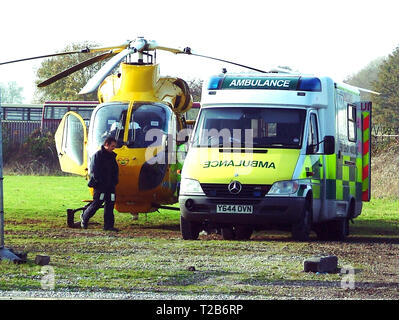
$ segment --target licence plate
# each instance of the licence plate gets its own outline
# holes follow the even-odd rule
[[[251,205],[237,205],[221,204],[217,204],[216,207],[216,213],[229,213],[248,214],[253,213],[253,206]]]

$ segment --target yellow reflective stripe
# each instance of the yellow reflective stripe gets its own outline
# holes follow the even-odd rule
[[[326,179],[336,179],[336,155],[334,154],[332,155],[330,155],[326,156],[326,163],[327,167],[326,174]]]
[[[346,181],[350,181],[349,173],[350,169],[350,167],[346,165],[342,165],[342,180]],[[348,157],[344,157],[344,161],[350,161],[350,158]]]
[[[314,184],[312,185],[313,197],[315,199],[320,199],[320,193],[321,187],[320,189],[320,184]],[[312,180],[312,181],[316,182],[320,183],[320,181],[316,181]]]
[[[354,181],[350,181],[349,183],[350,195],[356,197],[356,182]]]
[[[362,182],[362,159],[363,158],[359,157],[357,158],[356,159],[356,164],[357,174],[356,181],[358,182]]]
[[[320,169],[319,168],[320,175],[320,179],[323,179],[324,177],[324,165],[323,156],[320,156],[319,158],[319,162],[321,166],[319,167]]]

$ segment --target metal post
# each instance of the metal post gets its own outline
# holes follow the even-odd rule
[[[2,110],[1,103],[2,99],[1,94],[1,87],[0,90],[0,249],[4,249],[4,215],[3,194],[3,172],[2,167],[3,167],[2,146],[2,120],[1,122],[2,116]]]
[[[2,113],[1,100],[1,88],[0,91],[0,260],[7,259],[17,263],[23,262],[22,259],[15,255],[12,250],[8,249],[4,247],[4,209],[3,186],[3,170],[2,141],[2,122],[1,117]]]

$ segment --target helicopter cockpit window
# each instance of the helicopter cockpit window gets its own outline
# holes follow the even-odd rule
[[[125,124],[126,116],[128,108],[128,104],[113,103],[104,105],[97,110],[94,116],[93,129],[92,131],[94,143],[98,146],[102,145],[107,136],[113,136],[117,141],[117,147],[121,147],[123,143],[124,128]]]
[[[165,106],[158,104],[143,104],[133,110],[129,125],[128,139],[127,146],[130,148],[145,148],[149,146],[158,146],[162,143],[163,137],[167,135],[168,131],[168,123],[167,119],[170,119],[169,109]]]

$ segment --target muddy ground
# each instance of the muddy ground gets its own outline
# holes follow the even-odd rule
[[[64,267],[67,263],[63,260],[65,255],[88,253],[91,260],[97,254],[111,254],[119,248],[120,255],[127,260],[134,261],[132,268],[180,273],[175,277],[168,276],[156,281],[152,280],[142,285],[135,284],[126,292],[120,292],[115,288],[109,289],[113,292],[120,294],[117,299],[125,298],[129,299],[134,292],[156,293],[166,299],[194,299],[201,297],[207,299],[288,299],[313,299],[317,300],[344,299],[374,299],[395,300],[399,299],[399,237],[395,235],[365,235],[357,232],[355,228],[345,242],[328,241],[318,241],[313,233],[309,242],[294,242],[289,232],[277,231],[255,231],[249,241],[224,241],[219,234],[201,234],[198,241],[182,241],[178,224],[139,225],[131,223],[123,224],[120,232],[111,234],[103,231],[101,223],[92,223],[87,230],[73,229],[57,223],[48,229],[30,231],[26,223],[37,226],[41,221],[11,221],[7,223],[14,226],[10,230],[6,230],[6,237],[15,242],[14,249],[31,252],[36,250],[39,240],[23,245],[24,239],[39,238],[73,241],[80,241],[80,249],[64,246],[59,243],[41,245],[50,255],[55,266]],[[311,274],[303,272],[303,260],[319,254],[338,256],[338,268],[335,274]],[[95,292],[107,292],[106,288],[90,288],[91,297],[95,297]],[[115,247],[105,249],[104,244],[108,241],[115,243]],[[76,257],[76,266],[85,264]],[[90,247],[85,252],[85,243],[90,243]],[[62,289],[63,295],[68,296],[68,290]],[[22,230],[17,227],[21,224],[25,225]],[[87,292],[86,288],[82,288],[81,292]],[[188,267],[194,267],[188,272]],[[74,280],[64,279],[66,282]]]

